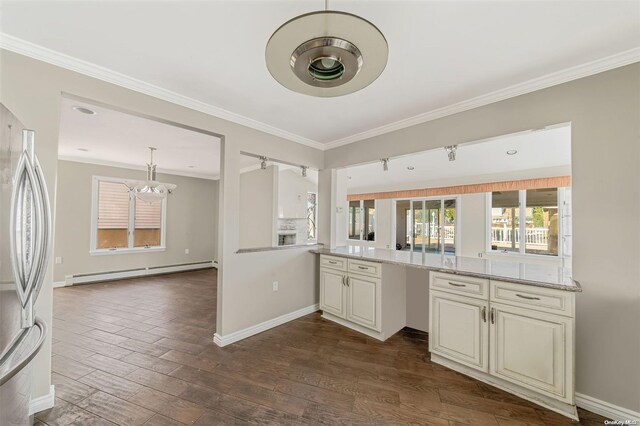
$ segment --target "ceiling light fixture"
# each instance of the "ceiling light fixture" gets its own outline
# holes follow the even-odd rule
[[[307,177],[307,172],[308,166],[299,166],[301,167],[301,171],[302,177]]]
[[[449,161],[455,161],[456,159],[456,157],[457,145],[452,145],[450,146],[445,146],[444,148],[447,153]]]
[[[269,159],[265,156],[260,156],[259,158],[261,162],[260,167],[262,170],[266,170],[267,166],[267,161]]]
[[[147,177],[146,181],[127,180],[125,183],[129,189],[135,196],[138,199],[145,202],[152,203],[165,199],[169,193],[177,187],[175,184],[163,183],[156,181],[156,164],[153,163],[153,152],[158,149],[154,147],[148,147],[150,151],[150,163],[147,164]]]
[[[367,86],[377,79],[386,66],[388,55],[388,46],[384,35],[370,22],[358,16],[345,12],[329,11],[325,0],[325,10],[301,15],[286,22],[273,33],[266,46],[265,57],[268,70],[279,83],[293,91],[313,96],[324,97],[340,96],[355,92]]]
[[[414,170],[414,166],[407,166],[407,170],[412,171]]]
[[[78,151],[84,152],[88,152],[89,150],[85,148],[77,148]]]
[[[95,115],[98,114],[94,111],[88,108],[80,106],[73,106],[72,109],[81,113],[89,115]]]
[[[514,149],[512,150],[510,150],[506,151],[506,154],[509,155],[514,155],[518,153],[518,151]]]
[[[383,171],[388,171],[389,169],[388,165],[389,163],[389,158],[384,158],[380,160],[382,162],[383,166]]]

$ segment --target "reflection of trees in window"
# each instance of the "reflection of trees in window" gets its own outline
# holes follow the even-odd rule
[[[317,206],[317,194],[309,192],[307,195],[307,208],[308,230],[308,240],[316,240],[316,228]]]

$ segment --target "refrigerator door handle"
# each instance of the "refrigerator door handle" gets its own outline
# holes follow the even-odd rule
[[[11,262],[15,278],[18,297],[22,305],[21,325],[24,329],[33,326],[35,322],[33,307],[42,285],[46,271],[51,241],[51,212],[45,183],[41,167],[35,155],[34,144],[34,132],[29,130],[23,130],[23,150],[19,160],[14,181],[15,183],[11,201],[10,232]]]

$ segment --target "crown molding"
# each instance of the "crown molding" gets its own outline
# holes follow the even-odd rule
[[[380,135],[476,108],[553,86],[606,71],[634,63],[640,62],[640,47],[638,47],[587,63],[556,72],[483,95],[424,113],[339,139],[324,144],[324,150],[328,150]]]
[[[109,69],[38,45],[18,38],[0,31],[0,48],[4,49],[98,79],[113,84],[166,101],[204,113],[238,124],[314,148],[324,150],[324,144],[261,122],[206,103],[148,83]]]
[[[67,155],[58,155],[58,160],[80,163],[125,169],[132,170],[147,172],[147,167],[145,166],[135,165],[106,160],[79,157]],[[214,175],[203,173],[181,171],[158,168],[156,173],[177,176],[196,178],[211,180],[218,180],[220,175]]]
[[[634,63],[640,62],[640,47],[632,49],[540,77],[502,89],[378,127],[325,143],[316,141],[206,103],[139,80],[98,65],[66,55],[4,33],[0,32],[0,48],[42,61],[163,100],[204,113],[310,147],[324,151],[455,114],[560,84]]]

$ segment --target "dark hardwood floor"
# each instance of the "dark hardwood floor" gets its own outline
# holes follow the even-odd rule
[[[382,343],[322,319],[318,312],[224,348],[212,344],[216,315],[215,270],[201,271],[55,289],[54,296],[52,379],[56,393],[55,408],[36,414],[36,424],[59,425],[204,425],[257,423],[264,424],[396,424],[475,425],[574,424],[564,417],[430,362],[425,334],[406,329]],[[602,424],[604,419],[586,411],[579,411],[584,424]]]

